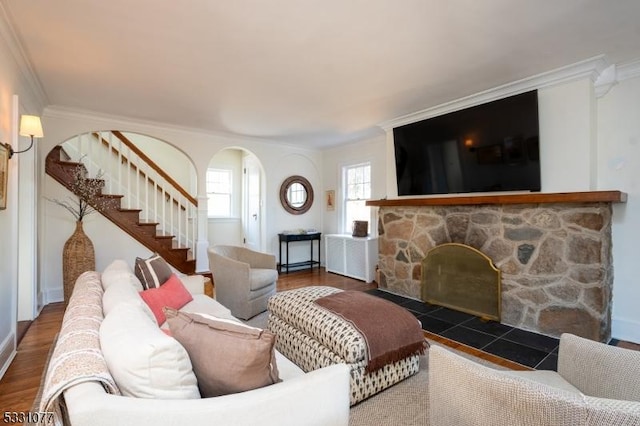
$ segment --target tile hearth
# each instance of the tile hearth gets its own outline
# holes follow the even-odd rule
[[[393,302],[407,309],[421,321],[424,330],[483,351],[518,363],[533,368],[543,370],[556,370],[559,339],[542,335],[491,321],[487,322],[481,321],[478,317],[446,308],[426,303],[377,289],[373,289],[366,292]]]

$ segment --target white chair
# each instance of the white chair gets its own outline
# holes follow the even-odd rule
[[[276,292],[276,283],[278,276],[275,256],[250,250],[246,248],[237,246],[217,245],[208,249],[210,267],[213,277],[216,300],[231,310],[234,316],[245,320],[267,310],[267,300]]]
[[[429,410],[431,426],[490,425],[495,426],[534,425],[640,425],[640,352],[607,345],[564,333],[560,340],[558,371],[499,371],[462,357],[438,346],[432,345],[429,350]]]

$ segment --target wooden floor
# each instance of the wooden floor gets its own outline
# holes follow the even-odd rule
[[[34,399],[38,391],[43,370],[49,350],[54,339],[60,328],[64,311],[64,303],[54,303],[44,307],[40,315],[29,327],[19,345],[16,356],[0,382],[0,411],[5,412],[10,411],[25,412],[30,410]]]
[[[38,391],[43,370],[52,342],[59,330],[64,312],[64,303],[55,303],[46,306],[38,317],[28,329],[18,348],[16,357],[0,382],[0,410],[4,412],[9,411],[24,412],[29,411]],[[326,273],[322,268],[285,274],[281,274],[278,281],[277,290],[282,291],[313,285],[325,285],[347,290],[357,290],[362,291],[372,289],[377,287],[375,283],[368,284],[357,280],[331,273]],[[515,363],[441,337],[437,335],[425,332],[426,337],[435,341],[494,363],[510,368],[520,370],[527,368]],[[640,346],[621,342],[620,346],[629,347],[638,350]]]

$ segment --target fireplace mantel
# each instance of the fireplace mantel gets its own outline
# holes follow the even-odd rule
[[[596,203],[600,202],[619,203],[625,203],[627,199],[627,193],[615,190],[610,191],[567,192],[559,193],[540,193],[536,192],[528,193],[508,194],[486,195],[459,195],[438,197],[418,198],[402,198],[392,199],[370,200],[366,202],[366,206],[426,206],[469,205],[510,204],[538,204],[561,203]]]

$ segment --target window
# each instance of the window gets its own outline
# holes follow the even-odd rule
[[[352,233],[352,225],[354,220],[362,220],[371,221],[371,215],[370,208],[365,205],[366,200],[370,199],[371,195],[371,168],[370,163],[357,164],[359,165],[348,166],[343,169],[344,195],[345,195],[344,212],[344,231],[348,233]]]
[[[232,212],[231,206],[232,194],[232,171],[225,169],[208,169],[206,176],[206,188],[208,199],[208,217],[230,217]]]

